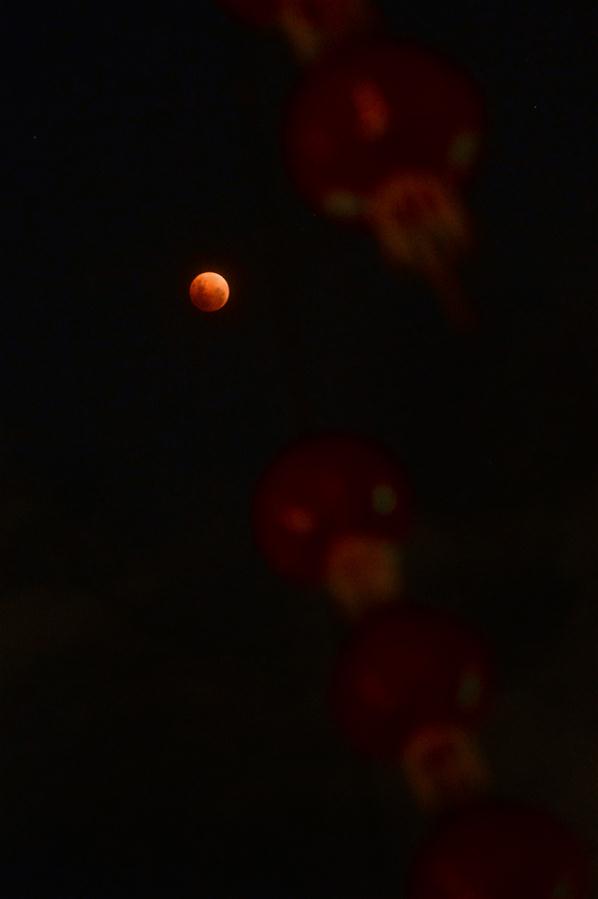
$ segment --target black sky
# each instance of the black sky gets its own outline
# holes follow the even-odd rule
[[[44,895],[135,896],[153,882],[155,895],[314,896],[400,895],[401,878],[424,824],[395,780],[361,765],[332,731],[324,709],[323,686],[343,629],[323,600],[280,584],[254,550],[248,520],[254,481],[282,445],[307,431],[340,427],[384,440],[399,453],[411,473],[419,504],[418,524],[408,559],[409,593],[464,614],[494,641],[504,685],[486,741],[501,793],[535,800],[563,816],[586,837],[596,838],[597,734],[590,699],[596,641],[596,323],[592,271],[594,158],[589,23],[569,11],[531,4],[383,4],[394,34],[448,53],[471,71],[487,98],[489,131],[483,164],[468,197],[477,221],[479,247],[465,274],[483,324],[475,338],[453,333],[427,287],[393,276],[369,238],[314,215],[295,193],[285,170],[279,130],[287,98],[302,72],[281,38],[244,28],[207,1],[185,10],[168,5],[155,17],[105,5],[88,12],[73,3],[40,13],[12,11],[4,39],[8,265],[0,356],[5,387],[2,420],[4,666],[3,830],[10,899],[47,885]],[[221,271],[231,283],[231,303],[218,315],[202,316],[187,301],[188,282],[201,270]],[[205,723],[200,731],[188,721],[189,709]]]

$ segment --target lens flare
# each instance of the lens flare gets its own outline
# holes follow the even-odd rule
[[[286,137],[288,168],[299,190],[307,201],[319,211],[360,219],[366,201],[390,178],[413,172],[424,172],[448,185],[452,191],[471,176],[479,155],[484,121],[482,98],[470,77],[449,61],[419,46],[379,41],[374,44],[356,47],[317,66],[296,91],[288,110]]]
[[[484,715],[490,699],[492,682],[489,653],[482,641],[459,620],[438,610],[394,604],[368,615],[360,621],[338,659],[331,690],[332,711],[341,729],[358,752],[398,764],[417,733],[443,733],[442,728],[472,729]],[[475,691],[471,686],[473,678],[477,679]]]
[[[365,439],[350,435],[321,435],[297,443],[287,448],[269,465],[259,482],[255,493],[253,522],[256,542],[271,567],[286,579],[315,587],[328,587],[350,606],[357,602],[360,591],[377,597],[392,593],[400,579],[400,560],[396,552],[405,541],[411,523],[412,503],[406,474],[390,452]]]

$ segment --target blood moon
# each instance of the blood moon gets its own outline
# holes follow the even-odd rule
[[[229,286],[225,278],[218,273],[210,272],[205,272],[196,276],[191,283],[189,290],[190,299],[195,306],[202,311],[207,312],[212,312],[220,310],[228,301],[230,293]]]

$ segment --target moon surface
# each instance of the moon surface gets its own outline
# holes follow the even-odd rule
[[[229,285],[224,277],[217,273],[211,272],[205,272],[196,276],[191,283],[189,290],[190,299],[196,307],[205,312],[219,311],[228,301],[230,293]]]

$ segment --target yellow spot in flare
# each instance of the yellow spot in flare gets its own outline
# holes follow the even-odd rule
[[[382,605],[398,598],[401,592],[403,584],[402,556],[399,547],[393,542],[376,537],[357,535],[347,535],[335,540],[330,548],[327,563],[327,586],[333,598],[351,615],[358,615],[374,607]]]

